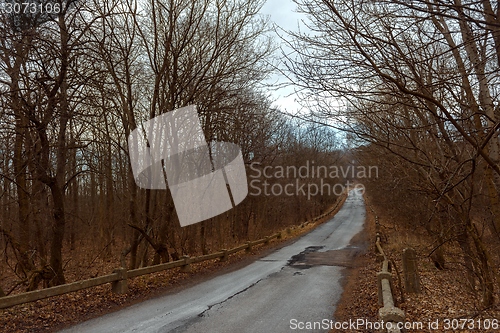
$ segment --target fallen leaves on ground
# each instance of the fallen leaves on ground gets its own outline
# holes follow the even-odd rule
[[[457,249],[448,248],[448,261],[446,269],[438,270],[427,256],[425,248],[419,248],[417,243],[415,247],[417,252],[418,264],[422,290],[421,294],[404,294],[404,302],[400,296],[401,289],[395,272],[393,272],[394,295],[397,306],[405,312],[408,333],[431,332],[459,332],[463,333],[476,332],[500,332],[500,295],[496,295],[496,305],[488,309],[482,308],[479,293],[466,289],[466,273]],[[376,261],[375,248],[375,226],[373,213],[367,208],[367,219],[365,231],[370,242],[367,253],[355,259],[360,261],[357,268],[346,270],[346,278],[343,295],[334,315],[335,321],[342,322],[364,319],[369,322],[380,322],[378,312],[381,307],[378,303],[377,272],[381,271],[381,263]],[[384,231],[385,241],[382,245],[387,255],[401,275],[402,266],[401,253],[407,242],[400,240],[405,233],[413,233],[413,231],[390,228],[387,222],[384,229],[384,219],[379,216],[380,222]],[[359,333],[379,332],[375,329],[354,329],[333,329],[329,332]]]

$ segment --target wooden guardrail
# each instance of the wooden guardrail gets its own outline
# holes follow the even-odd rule
[[[0,298],[0,308],[5,308],[42,299],[88,288],[89,288],[118,280],[118,276],[117,272],[112,274],[85,280],[79,281],[68,284],[53,287],[24,293],[15,295],[7,296]]]
[[[90,279],[34,291],[3,297],[0,298],[0,309],[47,298],[81,290],[109,283],[113,283],[112,289],[116,293],[126,293],[128,290],[126,282],[127,279],[157,272],[169,269],[180,267],[185,271],[189,271],[189,265],[200,262],[220,258],[225,261],[229,255],[244,250],[249,250],[254,246],[268,242],[272,239],[282,237],[281,232],[259,240],[248,242],[237,247],[228,250],[224,250],[210,254],[196,257],[192,257],[185,256],[179,260],[161,264],[130,270],[128,271],[123,268],[118,268],[111,274]]]
[[[219,258],[223,261],[227,260],[228,256],[242,250],[251,251],[252,247],[257,245],[266,243],[275,238],[282,238],[284,231],[277,233],[255,241],[249,241],[241,245],[231,249],[225,249],[211,254],[194,257],[185,256],[179,260],[161,264],[129,270],[122,267],[115,269],[112,274],[48,288],[9,296],[0,297],[0,309],[6,308],[51,297],[81,290],[101,285],[108,283],[112,283],[112,291],[120,294],[128,292],[127,279],[149,274],[161,271],[180,267],[184,271],[190,271],[190,264]],[[302,225],[320,220],[335,211],[346,195],[344,192],[337,200],[331,209],[309,221],[304,222]]]
[[[391,265],[380,243],[380,234],[377,232],[376,241],[376,248],[379,256],[382,260],[382,267],[381,271],[377,273],[379,305],[384,306],[379,309],[379,318],[385,323],[385,327],[391,327],[387,329],[387,333],[399,333],[402,331],[397,326],[398,323],[403,323],[405,319],[404,311],[397,307],[395,305],[392,291],[394,290],[393,286],[391,269]]]

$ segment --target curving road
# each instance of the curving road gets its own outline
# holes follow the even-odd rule
[[[330,251],[346,248],[353,236],[362,230],[365,217],[365,207],[362,195],[358,191],[352,190],[340,211],[330,220],[291,244],[239,270],[219,276],[179,292],[149,300],[101,317],[81,323],[61,332],[118,332],[201,332],[257,332],[321,332],[329,330],[311,330],[301,329],[300,323],[315,322],[332,319],[334,308],[342,293],[341,280],[342,267],[334,266],[324,258],[343,251]],[[315,261],[307,261],[310,252],[317,256]]]

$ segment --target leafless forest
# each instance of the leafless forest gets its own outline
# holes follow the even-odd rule
[[[143,122],[163,113],[191,104],[196,104],[207,142],[216,140],[236,143],[240,146],[246,163],[258,162],[264,165],[300,165],[309,159],[327,165],[340,158],[333,132],[314,125],[300,126],[271,108],[271,100],[261,83],[271,73],[276,42],[269,37],[270,24],[258,12],[263,3],[249,0],[161,1],[113,0],[109,1],[73,1],[60,1],[60,13],[2,13],[0,27],[0,104],[0,205],[1,293],[6,294],[51,286],[110,272],[102,270],[122,264],[132,268],[176,260],[182,255],[204,254],[263,237],[289,225],[298,224],[321,213],[334,202],[335,196],[317,196],[309,200],[302,196],[250,196],[234,210],[192,226],[180,228],[169,191],[142,190],[135,183],[128,156],[127,139],[129,133]]]
[[[335,119],[367,144],[356,149],[362,164],[379,165],[381,179],[366,181],[367,190],[380,208],[391,213],[394,225],[414,231],[416,235],[423,231],[420,241],[427,247],[426,255],[432,258],[437,268],[447,268],[447,260],[464,267],[466,278],[454,282],[464,284],[464,292],[473,290],[485,309],[492,306],[499,293],[500,193],[499,135],[500,121],[499,91],[500,67],[500,5],[498,1],[439,0],[349,1],[300,1],[300,10],[310,15],[312,34],[297,34],[291,43],[297,54],[287,62],[296,84],[304,88],[304,100],[309,100],[310,109],[319,117]]]
[[[335,201],[335,195],[297,196],[249,196],[233,210],[203,222],[183,228],[179,226],[170,191],[141,190],[134,182],[126,142],[130,132],[156,115],[196,103],[207,142],[216,140],[239,144],[246,164],[300,166],[311,160],[317,165],[351,165],[378,166],[378,177],[361,179],[377,208],[391,215],[395,224],[426,235],[421,240],[437,269],[445,269],[450,261],[459,262],[466,273],[462,282],[487,308],[498,302],[500,249],[500,2],[488,0],[295,0],[299,12],[305,13],[307,30],[286,32],[272,26],[259,12],[264,1],[244,0],[65,0],[52,0],[62,6],[59,13],[40,12],[1,15],[0,34],[0,294],[15,293],[65,283],[122,264],[134,268],[178,259],[182,255],[203,254],[264,236],[322,213]],[[291,117],[272,106],[271,88],[263,83],[276,72],[286,76],[296,89],[306,112]],[[320,181],[305,178],[304,183]],[[340,140],[340,131],[348,134]],[[328,179],[337,183],[346,179]]]

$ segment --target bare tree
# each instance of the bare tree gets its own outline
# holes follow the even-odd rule
[[[477,2],[447,1],[339,1],[319,0],[310,2],[298,1],[299,9],[312,17],[309,33],[292,33],[295,58],[290,57],[286,64],[292,80],[303,88],[303,99],[318,117],[335,118],[340,127],[349,131],[375,145],[382,147],[401,160],[404,165],[414,170],[412,187],[419,188],[420,193],[436,204],[430,207],[431,214],[427,220],[437,222],[437,227],[427,226],[442,244],[448,236],[458,242],[463,252],[465,263],[472,276],[480,276],[484,305],[492,305],[494,293],[492,271],[487,267],[491,252],[476,230],[474,204],[486,204],[492,213],[487,222],[494,237],[498,237],[498,210],[500,166],[498,156],[500,119],[496,85],[499,79],[498,64],[498,33],[496,9],[490,1]],[[478,177],[486,184],[487,192],[474,184]],[[394,178],[405,178],[403,169],[397,168],[401,175]],[[479,194],[483,199],[477,200]]]

